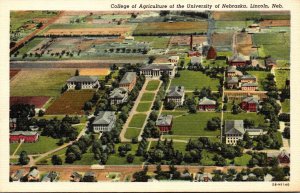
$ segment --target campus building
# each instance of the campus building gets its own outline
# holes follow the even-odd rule
[[[137,77],[136,73],[134,72],[126,72],[121,80],[119,84],[119,87],[128,89],[128,91],[131,91],[134,87],[136,83]]]
[[[116,118],[115,112],[111,111],[100,111],[92,123],[92,127],[94,132],[96,133],[103,132],[107,132],[111,131],[114,126],[115,126]]]
[[[128,98],[128,92],[127,88],[122,88],[123,87],[119,88],[115,88],[114,90],[112,90],[109,96],[111,106],[112,105],[116,105],[121,104],[127,102]]]
[[[67,85],[68,89],[91,89],[99,87],[99,83],[98,78],[97,76],[74,76],[67,80]]]
[[[256,112],[258,110],[259,102],[258,97],[250,96],[246,97],[242,100],[242,101],[240,105],[243,110],[251,112]]]
[[[173,120],[173,116],[171,115],[160,115],[157,120],[156,122],[156,126],[160,129],[160,132],[164,132],[163,133],[171,131],[172,127]]]
[[[153,63],[140,68],[140,70],[141,74],[148,78],[160,78],[164,72],[165,73],[168,74],[170,78],[173,78],[175,76],[176,70],[176,69],[173,63],[166,63],[162,64],[158,63]]]
[[[169,102],[173,101],[177,106],[182,105],[183,105],[185,92],[184,90],[184,86],[173,86],[175,87],[171,87],[166,97],[167,102]]]
[[[205,97],[201,99],[200,100],[198,105],[198,109],[204,111],[212,111],[216,109],[216,101],[210,99],[206,97]]]
[[[10,134],[10,142],[12,143],[16,142],[20,142],[23,141],[25,143],[32,143],[36,142],[39,138],[39,136],[38,132],[30,131],[15,131],[11,133]]]

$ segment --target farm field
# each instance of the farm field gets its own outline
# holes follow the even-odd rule
[[[262,114],[258,114],[254,112],[242,113],[244,112],[237,114],[233,114],[230,112],[224,112],[224,120],[243,120],[247,119],[252,120],[255,122],[255,126],[257,126],[261,124],[261,125],[265,125],[265,120],[263,115]]]
[[[29,70],[22,70],[10,83],[10,96],[57,96],[61,93],[61,88],[65,85],[66,81],[75,74],[75,70],[73,69],[33,69]]]
[[[130,123],[129,122],[129,127],[143,128],[142,127],[145,121],[146,117],[146,115],[144,114],[136,114],[134,115],[133,116],[133,117]]]
[[[226,33],[213,33],[212,36],[212,43],[213,47],[215,47],[218,52],[220,51],[224,52],[231,51],[232,49],[233,33],[234,32],[228,32]]]
[[[84,103],[88,101],[93,97],[94,91],[92,90],[69,90],[71,91],[67,91],[60,96],[59,98],[54,101],[46,111],[47,116],[48,115],[62,115],[69,114],[67,115],[78,114],[84,114],[83,109]]]
[[[193,89],[198,88],[200,89],[205,86],[205,87],[209,87],[214,91],[218,89],[219,82],[218,79],[214,79],[207,76],[201,72],[195,71],[184,70],[179,72],[180,73],[180,77],[179,77],[172,79],[171,86],[184,86],[185,88],[185,90],[195,90]]]
[[[158,80],[153,80],[149,81],[146,87],[146,90],[149,91],[153,91],[157,90],[160,83],[160,81]]]
[[[79,74],[85,76],[105,76],[109,74],[110,72],[111,71],[107,68],[84,68],[79,70]]]
[[[262,27],[284,27],[282,26],[289,27],[290,25],[290,20],[262,20],[264,21],[260,21],[259,25]]]
[[[155,94],[153,93],[146,93],[146,92],[142,95],[141,102],[146,101],[153,101]]]
[[[255,52],[257,51],[256,48],[252,48],[252,35],[250,34],[244,33],[240,33],[236,35],[236,48],[238,52],[243,54],[244,55],[254,55],[258,54]]]
[[[247,20],[242,21],[242,20],[240,21],[216,21],[215,24],[216,29],[217,27],[217,32],[218,30],[222,30],[226,29],[224,30],[230,29],[235,30],[233,29],[240,28],[238,29],[246,28],[250,25],[254,23],[253,22],[252,20],[245,21]]]
[[[285,99],[284,102],[281,102],[282,112],[286,113],[290,113],[290,100],[289,99]]]
[[[259,90],[264,90],[263,86],[263,82],[264,82],[266,78],[269,73],[270,72],[262,71],[248,71],[246,72],[256,77],[257,79],[258,84],[259,88]]]
[[[39,154],[47,152],[58,147],[59,147],[56,143],[60,140],[49,137],[44,136],[40,136],[38,141],[35,143],[23,143],[20,147],[16,153],[16,155],[19,155],[22,151],[26,151],[28,155],[35,154]],[[12,155],[12,149],[16,148],[16,145],[18,144],[11,143],[10,146],[11,150],[10,152]]]
[[[168,44],[170,40],[170,37],[158,36],[135,36],[135,41],[140,42],[146,42],[150,44],[150,48],[151,47],[154,49],[163,49],[167,48]]]
[[[208,119],[209,120],[214,117],[219,117],[220,119],[220,113],[208,112],[203,112],[199,113],[199,112],[195,114],[189,114],[173,118],[173,126],[172,130],[174,135],[180,135],[185,136],[183,135],[194,136],[215,136],[220,135],[220,131],[219,130],[213,131],[205,130]]]
[[[139,112],[146,112],[150,110],[152,102],[140,102],[138,105],[137,109],[135,109]]]
[[[138,25],[135,30],[134,29],[133,35],[137,36],[138,35],[151,35],[168,34],[172,35],[183,34],[188,34],[205,33],[207,32],[208,24],[206,21],[200,21],[196,22],[170,22],[172,23],[166,22],[160,22],[142,23],[138,24]]]
[[[43,96],[39,96],[33,97],[27,96],[29,97],[10,97],[10,105],[21,104],[30,104],[35,106],[35,108],[42,108],[45,104],[50,98],[50,97]]]
[[[257,34],[253,34],[253,44],[255,45],[259,45],[260,47],[258,51],[259,56],[263,57],[267,56],[271,56],[272,58],[284,60],[289,60],[290,58],[290,35],[287,33],[261,33]],[[268,38],[271,37],[273,38]]]
[[[279,20],[285,20],[290,19],[290,17],[289,12],[286,11],[276,12],[267,12],[260,11],[262,12],[252,11],[236,11],[232,12],[226,11],[215,11],[217,12],[213,12],[213,17],[215,20],[230,21],[243,21],[251,19],[260,19],[262,18],[266,20],[268,19]]]
[[[280,90],[285,88],[285,84],[286,80],[290,80],[290,70],[285,69],[285,70],[276,69],[275,71],[276,83],[278,89]]]
[[[9,74],[10,79],[14,78],[21,70],[19,69],[10,69],[10,76]]]

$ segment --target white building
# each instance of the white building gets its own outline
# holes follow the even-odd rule
[[[167,102],[174,101],[177,106],[179,105],[183,105],[185,93],[184,88],[184,86],[174,86],[176,87],[171,87],[166,97],[167,101]]]
[[[115,105],[120,104],[127,102],[128,98],[128,90],[129,89],[125,88],[119,87],[121,88],[116,88],[113,90],[111,92],[109,96],[110,102],[111,105]]]
[[[140,73],[146,77],[151,78],[160,78],[163,73],[167,73],[168,74],[170,78],[172,78],[174,77],[176,72],[176,68],[173,63],[162,63],[164,64],[158,63],[153,63],[140,68]]]
[[[76,89],[76,86],[79,89],[92,89],[100,86],[97,76],[74,76],[67,80],[67,83],[68,89]]]
[[[245,132],[244,128],[244,124],[243,120],[225,120],[225,130],[226,144],[235,145],[236,145],[238,140],[242,140]]]
[[[100,111],[92,123],[93,131],[96,133],[103,132],[107,132],[111,131],[114,126],[115,126],[116,118],[115,112],[111,111]]]

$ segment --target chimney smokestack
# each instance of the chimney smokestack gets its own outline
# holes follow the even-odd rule
[[[193,35],[191,35],[190,38],[190,50],[193,51]]]

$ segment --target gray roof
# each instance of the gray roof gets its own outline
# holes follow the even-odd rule
[[[252,103],[259,104],[258,98],[251,96],[249,96],[245,98],[244,97],[243,102]]]
[[[228,77],[226,80],[227,83],[238,83],[239,81],[238,77]]]
[[[184,86],[173,86],[175,87],[171,87],[169,91],[167,96],[170,97],[180,97],[184,96]]]
[[[18,180],[22,177],[24,176],[25,172],[25,170],[21,169],[19,170],[17,170],[12,176],[13,180]]]
[[[173,117],[172,115],[160,115],[156,121],[156,125],[159,126],[167,126],[171,125],[171,124]]]
[[[246,79],[251,79],[256,80],[256,77],[250,74],[246,74],[248,75],[243,75],[241,78],[241,80]]]
[[[216,103],[217,102],[206,97],[205,97],[201,99],[200,98],[199,105],[215,105]]]
[[[140,68],[142,70],[150,70],[154,69],[167,70],[173,70],[174,68],[174,67],[171,62],[168,66],[168,64],[165,64],[153,63],[148,65],[147,65]]]
[[[247,86],[256,86],[257,88],[258,84],[256,83],[244,83],[243,82],[242,87]]]
[[[276,64],[276,60],[273,58],[269,57],[265,59],[266,66],[267,65]]]
[[[93,124],[105,125],[109,125],[112,122],[116,120],[116,116],[114,111],[100,111],[93,122]]]
[[[243,120],[225,120],[225,134],[244,134],[245,132],[244,128],[244,124]]]
[[[12,135],[20,135],[29,136],[36,135],[39,133],[32,131],[15,131],[9,134]]]
[[[236,54],[229,59],[231,61],[245,61],[250,59],[249,56],[245,56],[241,54]]]
[[[132,82],[136,77],[136,73],[134,72],[126,72],[121,80],[119,84],[127,84]]]
[[[243,73],[235,68],[237,67],[235,66],[228,66],[227,69],[227,73],[235,73],[239,76],[243,76]]]
[[[37,177],[39,175],[39,171],[36,169],[34,169],[30,172],[29,172],[28,176]]]
[[[98,78],[97,76],[75,76],[71,77],[71,78],[66,81],[68,82],[95,82],[99,79]]]
[[[50,172],[46,175],[43,177],[42,182],[50,182],[56,179],[58,175],[56,172],[52,171]]]
[[[191,58],[191,64],[200,63],[201,61],[201,57],[198,57],[194,56],[192,57]]]
[[[109,96],[109,98],[124,98],[127,94],[128,90],[125,88],[119,87],[121,88],[116,88],[113,90],[111,92]]]

